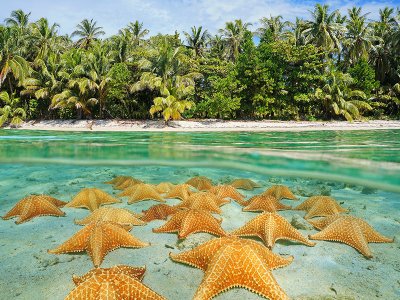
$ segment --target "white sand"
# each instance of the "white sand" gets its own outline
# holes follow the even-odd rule
[[[398,299],[400,267],[399,254],[400,223],[398,195],[380,191],[369,195],[361,194],[360,189],[334,185],[332,189],[332,196],[343,202],[343,206],[350,209],[352,214],[364,218],[381,233],[396,238],[393,244],[368,244],[375,257],[367,260],[354,249],[343,244],[318,241],[315,247],[281,241],[276,244],[273,251],[282,255],[293,255],[295,259],[291,265],[273,272],[274,277],[292,299],[390,299]],[[66,217],[41,217],[17,226],[12,220],[0,221],[0,275],[0,299],[63,299],[74,286],[71,279],[72,274],[82,275],[92,268],[92,262],[86,253],[57,255],[48,254],[46,250],[58,246],[81,228],[72,222],[87,215],[88,211],[84,209],[65,208]],[[30,193],[47,193],[67,202],[83,187],[99,187],[110,193],[114,193],[110,185],[101,184],[115,174],[135,176],[151,183],[163,181],[182,182],[197,174],[206,175],[216,181],[228,176],[249,177],[262,184],[263,188],[243,193],[248,197],[261,192],[274,182],[287,184],[294,189],[306,186],[307,180],[282,181],[249,172],[236,172],[232,174],[227,170],[201,169],[190,169],[163,167],[95,167],[36,165],[4,165],[0,170],[0,215],[4,215],[19,199]],[[168,259],[168,253],[187,250],[214,237],[203,233],[190,235],[183,244],[178,244],[176,234],[154,234],[151,229],[160,226],[165,221],[155,221],[143,226],[134,227],[131,233],[144,241],[151,242],[152,246],[140,249],[120,249],[111,252],[105,257],[102,267],[124,264],[147,267],[144,283],[168,299],[191,299],[202,279],[203,272],[190,266],[176,263]],[[257,213],[243,212],[237,203],[233,202],[222,207],[222,227],[229,232],[254,217]],[[232,289],[214,299],[262,299],[258,296],[244,289]],[[127,206],[125,198],[124,203],[116,205],[138,212],[157,203],[153,201],[145,201]],[[292,211],[281,211],[282,215],[289,221],[295,213],[303,216],[304,212]],[[300,230],[305,235],[317,232],[314,230]],[[282,201],[286,204],[296,205],[300,202]],[[167,203],[172,204],[180,201],[171,199]]]
[[[191,131],[195,132],[220,131],[299,131],[322,130],[361,130],[384,129],[400,129],[400,121],[388,121],[378,120],[361,122],[327,121],[310,122],[306,121],[273,121],[269,120],[261,121],[228,121],[209,119],[211,120],[197,120],[171,121],[169,126],[165,126],[164,121],[158,121],[148,120],[144,121],[132,120],[95,120],[91,121],[85,120],[59,120],[37,121],[30,121],[22,124],[21,129],[36,130],[80,131],[177,131]]]

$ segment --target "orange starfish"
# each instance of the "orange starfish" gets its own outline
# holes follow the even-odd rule
[[[298,200],[296,196],[292,193],[288,187],[283,185],[273,185],[262,194],[274,196],[278,201],[282,199]]]
[[[158,233],[166,232],[164,233],[178,232],[178,238],[180,239],[185,238],[192,233],[203,232],[213,234],[219,236],[224,236],[226,235],[225,231],[221,228],[220,224],[222,221],[215,218],[208,212],[206,211],[194,209],[189,209],[176,212],[169,221],[168,221],[162,226],[153,230],[153,232]]]
[[[204,271],[205,275],[193,299],[200,300],[210,299],[222,292],[234,287],[242,287],[256,293],[269,299],[280,300],[289,299],[288,297],[276,281],[271,272],[272,269],[283,267],[291,263],[294,257],[284,258],[273,253],[267,248],[254,241],[241,239],[236,237],[223,237],[211,240],[189,251],[178,254],[170,254],[171,259],[175,261],[191,265]]]
[[[179,209],[180,208],[170,206],[165,204],[159,204],[151,207],[147,210],[143,211],[144,215],[141,219],[146,222],[148,222],[159,219],[160,220],[166,220],[169,215],[176,213]]]
[[[183,208],[188,208],[199,209],[217,213],[220,214],[222,213],[221,209],[218,207],[226,203],[230,202],[229,201],[218,198],[213,194],[212,193],[204,192],[199,192],[193,194],[185,200],[180,203],[174,207]]]
[[[57,207],[62,207],[67,203],[46,195],[30,195],[20,200],[7,214],[2,217],[5,220],[18,216],[20,216],[15,223],[18,224],[31,220],[33,218],[41,216],[63,216],[66,214]]]
[[[262,195],[258,195],[254,196],[244,203],[245,207],[244,206],[243,211],[258,211],[275,212],[278,210],[286,210],[291,209],[291,206],[288,206],[281,203],[273,196],[261,194]]]
[[[187,184],[181,184],[175,186],[169,191],[165,197],[166,198],[177,198],[183,200],[184,200],[189,197],[192,193],[192,192],[190,189],[191,186]]]
[[[76,220],[75,223],[79,225],[86,225],[92,222],[101,221],[109,221],[123,225],[137,226],[138,225],[145,225],[146,223],[138,218],[140,215],[132,213],[132,212],[126,209],[121,208],[105,207],[101,207],[101,208],[94,210],[90,215],[85,218],[81,220]]]
[[[90,256],[95,267],[98,267],[102,262],[104,258],[109,252],[121,247],[139,248],[142,247],[149,246],[149,243],[144,243],[127,232],[124,226],[111,222],[100,221],[88,224],[60,246],[52,250],[48,250],[49,253],[54,254],[59,254],[71,252],[78,252],[86,250]]]
[[[130,197],[128,201],[128,205],[129,204],[146,200],[153,200],[161,202],[165,202],[165,201],[151,184],[137,184],[134,192]]]
[[[145,268],[136,268],[125,266],[118,266],[105,269],[98,268],[91,271],[81,277],[74,276],[73,280],[76,286],[65,299],[68,300],[84,300],[91,299],[95,300],[100,299],[137,299],[160,300],[165,300],[165,298],[159,295],[143,284],[141,281],[144,275]]]
[[[236,188],[230,185],[219,185],[212,187],[209,191],[209,192],[213,193],[219,198],[225,199],[226,198],[230,198],[234,200],[240,204],[243,203],[244,199],[244,195],[240,194],[236,189]]]
[[[64,207],[86,208],[92,211],[100,207],[101,205],[106,204],[121,203],[121,201],[115,198],[103,191],[99,189],[95,188],[84,188],[69,202]]]
[[[175,185],[169,182],[162,182],[156,185],[155,186],[156,191],[161,194],[165,194],[172,190],[173,189]]]
[[[292,209],[297,210],[301,210],[308,211],[304,218],[307,219],[319,216],[327,216],[337,214],[344,212],[348,212],[348,210],[342,207],[332,198],[328,196],[312,196],[299,205]]]
[[[232,186],[238,189],[251,190],[252,190],[255,188],[262,187],[250,179],[235,179],[229,184]]]
[[[323,230],[313,235],[309,235],[309,238],[315,240],[321,240],[334,241],[344,243],[354,248],[366,257],[371,259],[372,255],[367,243],[389,243],[394,241],[394,239],[387,238],[376,231],[365,221],[363,219],[347,215],[334,215],[319,221],[309,222],[318,228],[323,228]]]
[[[123,190],[131,186],[133,186],[137,184],[143,183],[144,182],[135,178],[129,177],[131,178],[125,179],[127,180],[122,181],[119,183],[114,185],[115,190],[116,189]]]
[[[197,176],[188,180],[186,183],[192,186],[198,190],[200,191],[204,190],[208,190],[213,187],[212,181],[208,178],[204,176]]]
[[[272,248],[277,240],[284,239],[294,240],[309,246],[313,246],[316,244],[309,241],[297,230],[287,221],[283,217],[276,213],[263,213],[256,217],[251,220],[243,226],[237,229],[231,233],[232,235],[245,236],[257,236],[263,240],[267,247]]]
[[[115,177],[111,180],[103,183],[106,183],[104,184],[118,185],[125,181],[125,180],[133,178],[130,176],[117,176]]]

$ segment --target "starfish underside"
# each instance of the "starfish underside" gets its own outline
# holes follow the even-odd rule
[[[311,239],[332,241],[344,243],[354,248],[366,257],[370,258],[373,256],[368,246],[368,243],[389,243],[395,240],[382,235],[376,231],[365,221],[363,219],[347,215],[333,215],[322,220],[310,222],[312,224],[316,227],[323,228],[323,230],[313,235],[308,236]]]
[[[273,185],[262,194],[274,196],[277,200],[286,199],[294,200],[298,200],[296,196],[292,193],[288,187],[283,185]]]
[[[297,210],[305,210],[307,213],[304,218],[307,219],[315,217],[320,217],[333,215],[338,214],[344,212],[348,212],[348,210],[340,206],[332,197],[326,196],[314,196],[310,197],[298,206],[292,209]]]
[[[147,210],[143,210],[144,216],[140,219],[146,222],[149,222],[155,220],[166,220],[169,215],[176,213],[179,209],[180,208],[170,206],[166,204],[158,204],[151,207]]]
[[[90,215],[85,218],[81,220],[76,220],[75,223],[79,225],[86,225],[92,222],[103,221],[108,221],[116,223],[123,225],[130,225],[134,226],[141,225],[145,225],[146,223],[139,219],[140,215],[132,213],[132,212],[126,209],[121,208],[105,207],[101,207],[101,208],[94,210]]]
[[[213,234],[219,236],[224,236],[226,235],[225,231],[221,228],[220,223],[223,221],[213,217],[209,212],[201,210],[193,209],[189,209],[176,212],[169,221],[168,221],[162,226],[153,230],[153,232],[158,233],[166,232],[167,233],[174,232],[178,232],[178,238],[180,239],[185,238],[189,235],[193,233],[202,232]]]
[[[95,300],[99,299],[116,300],[142,299],[155,300],[161,300],[166,298],[159,295],[143,284],[141,280],[144,274],[145,268],[134,268],[126,266],[116,266],[116,267],[105,269],[95,269],[89,272],[85,275],[81,277],[74,277],[73,280],[77,286],[71,291],[65,299],[68,300],[84,300],[91,299]],[[79,278],[77,283],[75,279]]]
[[[116,203],[121,203],[121,201],[113,197],[107,193],[99,189],[95,188],[84,188],[69,202],[64,207],[86,208],[93,211],[103,205],[111,204]]]
[[[7,214],[2,217],[5,220],[18,216],[20,216],[15,223],[18,224],[29,221],[33,218],[41,216],[63,216],[66,214],[58,208],[64,206],[68,203],[46,195],[30,195],[20,200]]]
[[[75,252],[87,251],[91,258],[95,267],[99,267],[107,253],[121,247],[138,248],[149,246],[149,243],[144,243],[127,232],[126,227],[116,223],[100,221],[101,222],[95,222],[88,224],[60,246],[52,250],[48,250],[49,253],[56,254]]]
[[[232,235],[243,236],[256,236],[262,239],[268,248],[272,248],[277,240],[281,240],[282,239],[296,241],[304,244],[308,246],[314,246],[315,243],[309,241],[297,230],[287,221],[283,217],[276,213],[263,213],[254,218],[247,223],[243,226],[237,229],[231,233]]]
[[[287,295],[278,284],[272,275],[271,270],[277,268],[283,267],[291,263],[294,257],[284,258],[275,254],[265,247],[254,241],[241,239],[236,237],[225,237],[214,239],[199,246],[189,251],[178,254],[170,254],[171,259],[178,262],[185,263],[205,271],[204,277],[200,285],[195,294],[194,299],[200,300],[210,299],[222,292],[234,287],[241,287],[246,288],[260,295],[270,299],[288,299]]]
[[[274,196],[261,194],[262,195],[258,195],[254,196],[247,201],[244,202],[245,208],[244,206],[243,211],[259,211],[274,212],[278,210],[286,210],[291,209],[291,206],[288,206],[281,203],[277,200]]]

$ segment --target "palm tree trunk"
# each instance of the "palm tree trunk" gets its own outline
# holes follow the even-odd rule
[[[10,91],[10,95],[13,95],[13,89],[11,81],[10,76],[8,76],[8,82]]]

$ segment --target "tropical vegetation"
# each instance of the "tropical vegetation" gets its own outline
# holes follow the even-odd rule
[[[17,126],[26,119],[114,118],[127,119],[161,118],[166,120],[185,118],[262,119],[314,120],[319,119],[360,120],[370,118],[400,118],[400,9],[386,7],[379,10],[379,19],[371,20],[368,13],[360,7],[351,7],[345,15],[322,4],[316,4],[307,19],[296,18],[292,23],[279,16],[264,17],[255,25],[239,19],[228,22],[214,35],[199,24],[182,33],[150,35],[144,24],[138,21],[131,22],[117,34],[108,37],[97,20],[84,19],[70,35],[60,35],[60,25],[51,23],[45,18],[33,21],[30,14],[21,10],[13,11],[0,27],[0,126],[8,123]]]

